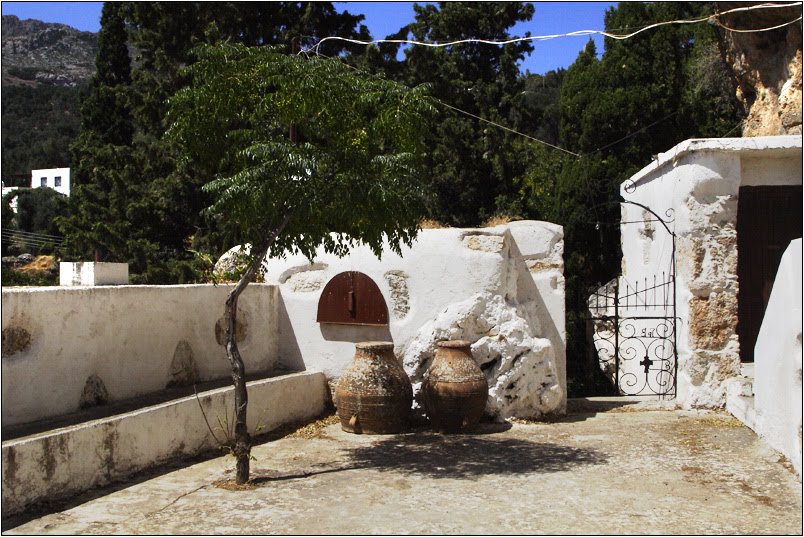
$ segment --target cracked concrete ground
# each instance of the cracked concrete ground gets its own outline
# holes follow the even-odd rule
[[[445,436],[421,428],[405,435],[361,436],[344,433],[337,424],[327,426],[312,438],[285,437],[255,447],[252,468],[253,483],[242,491],[221,484],[232,477],[233,459],[224,456],[164,472],[157,476],[72,500],[73,505],[17,525],[22,519],[4,521],[5,534],[569,534],[802,534],[802,486],[789,464],[748,429],[728,415],[720,413],[655,410],[656,405],[586,401],[557,423],[484,424],[476,434]]]

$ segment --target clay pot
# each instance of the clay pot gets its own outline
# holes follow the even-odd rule
[[[439,342],[434,359],[424,376],[422,384],[422,396],[425,413],[436,430],[449,433],[466,432],[475,428],[484,412],[489,388],[486,377],[473,358],[469,341],[456,340]]]
[[[412,389],[410,379],[393,353],[393,344],[389,342],[357,342],[354,359],[341,378],[336,391],[339,417],[343,431],[360,434],[393,434],[402,432],[406,428],[412,404]]]

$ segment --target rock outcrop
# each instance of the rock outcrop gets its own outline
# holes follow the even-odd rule
[[[802,135],[802,30],[801,21],[768,31],[746,32],[741,30],[774,28],[799,18],[802,12],[800,4],[788,8],[758,9],[719,16],[719,20],[722,25],[719,29],[721,53],[732,72],[737,88],[737,97],[743,105],[747,115],[743,129],[743,137],[773,135]],[[720,12],[761,2],[718,2],[717,7]],[[725,28],[742,31],[731,31]]]
[[[74,86],[92,77],[95,71],[95,59],[98,48],[98,33],[82,32],[64,24],[48,23],[31,19],[21,20],[13,15],[2,15],[2,85],[30,85],[43,84],[65,86]]]
[[[474,342],[471,348],[474,358],[483,371],[489,383],[489,394],[485,412],[499,422],[511,417],[524,418],[539,418],[558,410],[563,400],[563,395],[554,361],[554,351],[549,340],[534,336],[530,325],[513,304],[508,304],[502,296],[484,292],[448,307],[423,326],[401,352],[405,369],[411,379],[417,398],[423,376],[433,359],[438,341],[462,339]]]

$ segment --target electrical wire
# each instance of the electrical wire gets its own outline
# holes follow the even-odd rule
[[[304,51],[306,53],[311,50],[318,54],[319,48],[323,43],[329,40],[339,40],[354,44],[369,45],[384,43],[405,44],[437,48],[467,43],[474,43],[496,45],[504,45],[526,41],[544,41],[564,37],[570,37],[600,35],[616,40],[626,40],[648,30],[663,26],[674,24],[694,24],[710,21],[720,26],[728,31],[744,33],[764,32],[781,28],[795,23],[803,19],[801,17],[780,25],[768,28],[745,30],[732,29],[719,22],[718,17],[733,13],[750,11],[758,9],[774,9],[801,6],[803,2],[794,2],[785,4],[762,4],[735,8],[696,19],[678,20],[660,22],[649,25],[627,34],[619,34],[611,33],[600,30],[582,30],[560,34],[520,37],[503,40],[489,40],[477,38],[472,38],[440,43],[434,43],[403,39],[383,39],[368,41],[335,36],[325,37],[312,47]]]
[[[685,106],[681,106],[679,109],[656,121],[639,129],[639,130],[633,132],[616,141],[599,148],[591,152],[590,154],[596,153],[615,145],[632,137],[662,122],[679,113]]]
[[[579,158],[581,155],[542,140],[536,138],[490,120],[479,116],[446,103],[436,98],[432,98],[435,102],[451,110],[486,123],[512,133],[526,138],[530,140],[560,151]],[[377,77],[377,75],[358,68],[347,63],[343,63],[344,66],[368,76]],[[322,54],[318,54],[319,56],[328,57]]]
[[[435,98],[435,100],[440,104],[447,108],[465,115],[492,125],[512,133],[526,138],[552,148],[577,157],[580,157],[581,155],[552,144],[548,142],[538,139],[487,119],[481,117],[448,104]]]
[[[779,29],[797,22],[802,20],[801,16],[796,19],[792,21],[785,23],[772,27],[755,30],[749,30],[751,29],[744,30],[731,28],[726,26],[718,20],[715,20],[715,23],[720,27],[728,31],[738,33],[749,33],[769,31]]]

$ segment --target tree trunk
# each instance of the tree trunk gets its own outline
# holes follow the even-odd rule
[[[231,365],[235,399],[235,416],[233,453],[236,459],[236,484],[243,484],[248,481],[250,472],[250,458],[251,440],[247,424],[247,414],[248,396],[245,377],[245,367],[237,346],[236,335],[237,308],[239,297],[256,274],[263,259],[276,238],[282,231],[289,221],[290,215],[286,214],[280,224],[266,234],[259,245],[249,266],[227,298],[226,302],[224,319],[225,323],[224,342],[227,356]]]

